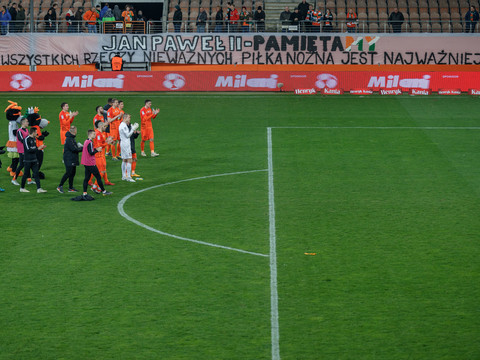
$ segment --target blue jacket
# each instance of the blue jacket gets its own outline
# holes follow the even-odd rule
[[[11,21],[11,15],[8,11],[4,12],[6,13],[0,12],[0,22],[2,27],[7,26],[8,26],[9,21]]]

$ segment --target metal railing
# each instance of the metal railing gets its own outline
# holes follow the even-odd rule
[[[206,25],[199,28],[195,21],[183,21],[179,24],[169,20],[166,25],[166,32],[233,32],[237,33],[260,32],[291,32],[312,33],[325,32],[378,33],[458,33],[467,32],[467,22],[458,20],[456,21],[406,21],[401,24],[393,24],[387,21],[366,21],[362,20],[357,22],[355,27],[347,27],[346,21],[333,21],[330,27],[322,23],[318,26],[314,26],[310,23],[305,21],[296,23],[296,24],[279,20],[269,21],[268,20],[263,23],[258,23],[250,20],[247,26],[241,22],[235,23],[208,21]],[[472,32],[479,33],[479,26],[475,26]]]
[[[90,26],[84,21],[57,21],[51,24],[39,20],[32,22],[28,21],[10,21],[8,26],[0,27],[3,35],[10,33],[35,32],[68,33],[85,33],[89,32],[100,33],[122,33],[149,34],[167,32],[195,33],[200,32],[221,33],[281,32],[298,33],[339,32],[344,33],[348,32],[353,33],[458,33],[474,32],[478,35],[480,27],[476,24],[473,31],[467,22],[459,20],[455,21],[406,21],[396,27],[387,21],[358,21],[354,28],[348,28],[345,21],[333,21],[331,26],[320,25],[315,27],[306,22],[292,23],[278,20],[259,23],[252,20],[246,25],[241,22],[231,24],[227,22],[208,21],[204,26],[198,26],[196,21],[186,21],[178,22],[168,21],[164,23],[160,21],[136,22],[110,22],[98,23],[94,26]]]

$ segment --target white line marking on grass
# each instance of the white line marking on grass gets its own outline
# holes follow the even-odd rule
[[[157,185],[134,192],[127,195],[120,200],[117,206],[118,211],[123,218],[143,228],[153,232],[180,240],[191,242],[202,245],[219,248],[262,257],[269,257],[269,255],[244,250],[207,242],[188,238],[179,236],[161,231],[151,227],[133,218],[126,213],[124,209],[124,205],[128,199],[140,193],[157,188],[180,183],[217,177],[235,175],[268,171],[265,169],[257,170],[237,172],[220,174],[212,175],[181,180]]]
[[[273,157],[272,150],[272,139],[271,128],[267,128],[268,158],[268,184],[269,206],[269,222],[270,244],[270,274],[271,296],[271,336],[272,360],[280,360],[279,337],[279,326],[278,303],[277,274],[276,249],[276,235],[275,214],[274,191]]]
[[[315,126],[310,127],[292,126],[279,126],[270,128],[274,129],[333,129],[362,129],[385,130],[397,130],[395,129],[401,130],[405,129],[410,130],[480,130],[480,127],[379,127],[371,126],[373,127],[365,126],[323,126],[313,127]]]

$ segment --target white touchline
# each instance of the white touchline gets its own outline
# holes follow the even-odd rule
[[[202,245],[219,248],[262,257],[269,257],[269,255],[235,248],[212,243],[179,236],[161,231],[149,226],[133,218],[126,213],[124,209],[124,205],[128,199],[140,193],[160,187],[186,182],[211,178],[217,177],[243,174],[268,171],[265,169],[257,170],[237,172],[221,174],[212,175],[181,180],[157,185],[134,192],[127,195],[120,200],[117,206],[118,211],[123,218],[147,230],[166,236],[185,241],[191,242]]]
[[[404,127],[398,126],[398,127],[364,126],[313,126],[309,127],[295,126],[280,126],[276,127],[270,127],[273,129],[326,129],[324,130],[333,129],[361,129],[384,130],[480,130],[480,127],[412,127],[414,126],[408,127]]]
[[[271,336],[272,360],[280,360],[279,337],[279,326],[278,303],[277,274],[276,249],[276,236],[275,213],[274,190],[273,158],[272,149],[272,139],[271,128],[267,128],[268,158],[268,184],[269,206],[269,222],[270,244],[270,275],[271,297]]]

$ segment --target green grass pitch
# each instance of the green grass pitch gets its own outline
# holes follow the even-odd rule
[[[154,122],[156,158],[139,158],[137,171],[145,179],[134,184],[120,181],[120,163],[106,159],[113,195],[90,202],[72,202],[70,194],[59,194],[55,189],[63,173],[57,116],[64,101],[81,114],[74,120],[79,129],[77,139],[84,142],[97,105],[104,105],[109,94],[0,94],[0,105],[15,99],[25,108],[38,105],[41,114],[50,121],[44,165],[46,194],[20,193],[5,170],[10,160],[3,154],[0,185],[7,190],[0,194],[0,359],[271,359],[274,348],[282,359],[480,359],[480,307],[480,120],[477,97],[351,97],[296,96],[288,94],[118,94],[134,121],[139,121],[139,110],[147,97],[162,111]],[[270,247],[272,210],[269,206],[269,194],[274,201],[276,276],[279,344],[272,340]],[[126,199],[120,208],[137,224],[121,216],[118,205],[126,195],[149,188]],[[269,168],[267,128],[271,128],[271,160],[274,167]],[[79,166],[74,186],[81,188],[84,168]],[[6,142],[7,123],[4,119],[0,142]]]

